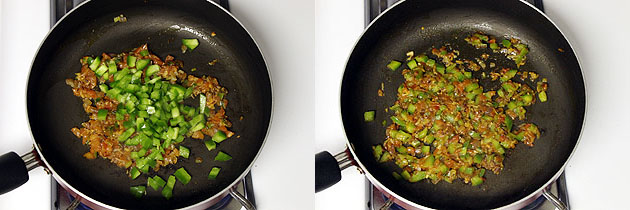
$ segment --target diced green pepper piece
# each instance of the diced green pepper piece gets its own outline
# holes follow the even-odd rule
[[[388,152],[384,152],[379,161],[381,163],[387,162],[388,161],[392,159],[392,155]]]
[[[401,172],[402,179],[403,177],[405,180],[409,180],[411,176],[408,171],[404,170]]]
[[[432,135],[427,135],[423,140],[424,143],[429,144],[430,144],[434,141],[435,137]]]
[[[216,148],[216,143],[214,141],[208,140],[206,141],[204,141],[204,143],[207,149],[210,151]]]
[[[483,179],[481,177],[475,176],[471,178],[471,180],[472,186],[476,186],[481,184],[483,183]]]
[[[159,72],[160,69],[158,65],[151,65],[147,68],[146,75],[149,77],[158,72]]]
[[[179,152],[180,156],[185,157],[183,158],[187,158],[189,157],[190,151],[189,149],[185,147],[180,145],[179,148]]]
[[[392,175],[396,180],[400,180],[401,179],[401,175],[394,171],[393,173],[392,171]]]
[[[436,69],[439,73],[444,74],[445,72],[445,66],[443,64],[439,63],[436,64]]]
[[[426,126],[422,131],[418,133],[417,138],[420,139],[424,138],[428,133],[428,129]]]
[[[123,141],[127,140],[135,131],[136,130],[132,127],[130,128],[129,128],[125,131],[119,136],[118,140],[122,142]]]
[[[132,186],[134,187],[130,187],[130,191],[133,196],[137,198],[139,198],[146,194],[146,186]]]
[[[414,59],[418,62],[419,62],[423,63],[428,61],[428,57],[426,55],[422,55],[417,57]]]
[[[99,109],[97,115],[97,119],[102,121],[106,119],[108,112],[106,109]]]
[[[176,179],[173,175],[170,175],[167,181],[166,186],[172,188],[174,187]]]
[[[108,67],[103,64],[104,65],[99,66],[95,71],[95,74],[100,77],[104,75],[108,70]]]
[[[219,161],[227,161],[232,159],[233,158],[229,155],[221,151],[219,151],[219,152],[215,158],[214,160]]]
[[[186,185],[190,182],[191,178],[190,174],[182,167],[177,170],[176,171],[174,174],[177,179],[185,185]]]
[[[499,49],[499,47],[497,43],[490,43],[489,47],[493,50],[495,50]]]
[[[145,67],[150,63],[150,59],[139,59],[141,60],[137,60],[136,65],[137,70],[141,71],[144,70]]]
[[[396,151],[401,154],[407,154],[407,148],[404,146],[400,146],[396,148]]]
[[[200,98],[199,103],[200,113],[204,113],[206,106],[207,99],[205,95],[204,94],[200,94]]]
[[[129,55],[127,58],[127,65],[132,68],[136,66],[136,62],[137,58],[134,56]]]
[[[101,62],[101,56],[97,56],[95,59],[94,58],[90,64],[89,63],[89,68],[94,71],[96,71],[99,66],[100,66]]]
[[[149,54],[148,50],[142,50],[141,52],[140,50],[140,55],[143,56],[148,56]]]
[[[407,67],[408,65],[409,69],[414,69],[418,66],[416,61],[414,60],[409,60],[411,61],[407,62]]]
[[[410,114],[415,112],[416,108],[416,106],[412,104],[410,104],[407,109],[407,110]]]
[[[376,160],[379,160],[381,157],[383,153],[383,149],[381,145],[375,145],[377,146],[372,146],[373,150],[373,154]]]
[[[429,155],[425,160],[424,164],[423,165],[424,167],[428,167],[428,168],[432,167],[435,161],[435,156],[431,155]]]
[[[169,127],[165,135],[167,139],[171,140],[176,138],[177,137],[177,133],[173,127]]]
[[[511,42],[510,41],[506,39],[507,40],[502,40],[502,45],[507,48],[511,47]]]
[[[164,187],[166,185],[166,181],[162,179],[162,178],[157,175],[154,176],[154,177],[149,180],[152,180],[149,184],[150,187],[157,191],[160,188]]]
[[[99,89],[103,92],[107,93],[109,89],[109,87],[105,84],[101,84],[100,86],[99,84]]]
[[[116,73],[117,73],[117,67],[115,62],[113,61],[115,60],[109,60],[107,63],[109,71],[108,69],[108,71],[110,75],[112,75]]]
[[[222,168],[217,167],[213,167],[209,173],[208,178],[210,180],[215,180],[219,173],[221,169]]]
[[[539,93],[538,96],[541,102],[546,102],[548,98],[547,97],[546,91],[543,91]]]
[[[203,114],[200,114],[196,116],[191,120],[188,122],[192,125],[196,125],[203,121],[204,119],[204,118]]]
[[[172,196],[172,191],[173,189],[169,187],[164,187],[161,193],[163,197],[165,197],[167,200],[171,198]]]
[[[212,140],[215,142],[219,143],[223,141],[228,138],[227,137],[226,134],[222,131],[219,130],[212,136]]]
[[[397,118],[399,117],[393,116],[389,118],[392,120],[392,121],[400,126],[405,126],[405,122],[404,122],[399,119]]]
[[[171,109],[172,118],[176,118],[176,117],[180,116],[179,108],[177,107],[175,107]]]
[[[132,179],[136,179],[141,173],[140,172],[136,167],[132,167],[132,168],[129,173],[129,175]]]
[[[375,111],[368,111],[364,112],[364,121],[367,122],[372,122],[374,120],[375,116]]]
[[[198,123],[191,128],[192,133],[193,132],[203,129],[205,127],[204,123],[200,122],[202,123]],[[220,132],[222,131],[217,131]],[[213,138],[214,140],[214,135]]]
[[[460,168],[460,172],[462,172],[462,173],[470,175],[473,174],[474,170],[475,169],[471,167],[467,167],[463,166]]]
[[[523,101],[524,102],[527,104],[531,103],[533,99],[533,96],[532,96],[528,94],[524,95],[522,95],[521,98]]]
[[[507,129],[507,131],[510,131],[511,130],[513,125],[513,121],[509,116],[505,116],[505,120],[504,121],[506,125]]]
[[[426,178],[427,177],[427,173],[424,171],[415,171],[411,177],[410,177],[408,181],[414,183],[412,182],[417,182],[421,180]]]
[[[473,161],[474,163],[481,164],[481,161],[482,163],[484,157],[483,154],[479,154],[479,153],[475,155]]]
[[[393,71],[394,71],[400,67],[401,66],[401,62],[394,60],[390,61],[387,65],[387,69],[388,68]]]
[[[196,39],[182,39],[182,44],[188,48],[188,49],[193,50],[199,45],[199,41]]]
[[[430,146],[425,146],[427,145],[423,146],[422,146],[421,150],[423,154],[429,154],[430,152]]]

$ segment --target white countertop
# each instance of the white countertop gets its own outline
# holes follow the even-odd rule
[[[312,150],[314,143],[314,100],[313,67],[314,27],[314,2],[307,0],[269,0],[265,1],[249,0],[230,0],[231,11],[247,28],[261,47],[272,76],[274,103],[273,119],[266,143],[252,170],[253,182],[258,209],[268,210],[313,209],[313,184],[314,172]],[[49,29],[49,0],[0,0],[0,102],[0,140],[0,155],[13,150],[22,155],[33,147],[26,116],[25,95],[26,81],[32,59],[39,45]],[[40,167],[30,172],[30,180],[20,188],[0,196],[0,209],[49,209],[51,204],[50,199],[50,178]]]
[[[630,69],[628,65],[630,42],[626,41],[630,36],[630,2],[619,0],[588,1],[584,0],[543,0],[545,11],[564,33],[572,44],[579,57],[586,83],[587,101],[587,113],[580,143],[566,170],[567,183],[572,209],[617,209],[628,208],[627,197],[630,184],[627,180],[630,169],[626,166],[630,160],[628,149],[630,145],[630,108],[630,81]],[[335,153],[345,149],[345,137],[343,131],[339,106],[339,89],[346,60],[353,46],[363,29],[363,1],[350,1],[318,0],[316,6],[315,96],[316,96],[315,137],[316,144],[314,153],[325,150]],[[316,209],[353,209],[362,210],[366,208],[365,179],[352,167],[343,172],[342,182],[315,195]]]

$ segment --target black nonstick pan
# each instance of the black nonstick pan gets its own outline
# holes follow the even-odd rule
[[[201,208],[206,207],[227,194],[231,187],[247,174],[263,145],[270,122],[272,106],[272,94],[270,79],[265,61],[256,43],[243,26],[225,10],[210,1],[200,0],[92,0],[82,4],[65,16],[49,33],[37,52],[32,65],[27,88],[27,110],[37,158],[28,164],[33,168],[35,161],[46,167],[57,181],[93,207],[143,209]],[[192,150],[189,159],[179,158],[178,163],[152,173],[164,178],[183,166],[192,176],[191,182],[185,186],[178,182],[174,187],[173,196],[170,200],[163,198],[159,192],[147,187],[147,195],[137,200],[130,193],[130,186],[147,185],[147,174],[134,180],[130,179],[123,168],[119,168],[105,159],[88,160],[81,155],[90,149],[82,144],[80,140],[69,131],[88,119],[82,107],[80,99],[72,94],[72,89],[63,82],[81,69],[79,58],[88,55],[99,55],[104,52],[113,53],[127,52],[146,42],[150,50],[162,58],[170,54],[184,63],[184,71],[197,76],[206,75],[216,77],[221,85],[227,88],[229,92],[226,96],[229,101],[226,114],[233,125],[232,129],[240,138],[233,137],[219,144],[217,149],[208,152],[202,141],[189,139],[182,144]],[[3,193],[22,184],[28,179],[26,168],[14,152],[1,157],[2,168],[11,169],[0,172],[1,177],[15,177],[0,184]],[[196,38],[201,43],[193,52],[181,53],[181,38]],[[208,173],[214,165],[223,168],[216,180],[207,180]],[[226,162],[213,161],[219,150],[229,154],[234,158]],[[127,18],[127,22],[115,23],[112,18],[122,14]],[[204,160],[200,165],[194,161],[197,156]],[[213,59],[219,59],[214,66],[207,65]],[[191,68],[198,68],[194,73]]]
[[[559,176],[577,145],[584,120],[586,97],[581,69],[574,51],[562,33],[544,14],[525,2],[513,0],[449,0],[445,1],[409,0],[398,3],[376,19],[366,30],[356,44],[347,62],[341,89],[341,112],[351,158],[373,184],[397,203],[410,208],[465,209],[517,208],[522,202],[542,192],[545,187]],[[475,32],[481,32],[498,37],[513,37],[521,40],[530,47],[527,64],[520,69],[536,72],[549,80],[548,101],[528,107],[528,121],[536,123],[542,129],[542,135],[531,148],[521,144],[507,153],[504,163],[505,167],[500,174],[486,173],[486,181],[481,185],[475,187],[465,184],[460,180],[451,184],[444,182],[433,184],[427,181],[412,183],[396,180],[391,174],[397,167],[394,163],[378,164],[372,153],[372,146],[382,143],[385,138],[385,129],[380,122],[390,117],[384,110],[396,101],[396,89],[404,80],[399,71],[390,71],[385,66],[393,59],[402,60],[408,51],[425,52],[432,47],[439,47],[447,43],[459,49],[462,55],[473,54],[477,51],[469,47],[463,39]],[[319,191],[339,179],[338,168],[316,161],[316,187]],[[369,110],[377,110],[374,123],[364,123],[363,113]],[[326,160],[334,165],[336,160],[329,155],[318,155],[318,160]],[[385,86],[385,97],[376,96],[382,82]]]

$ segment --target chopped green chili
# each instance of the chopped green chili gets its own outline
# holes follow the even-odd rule
[[[181,146],[179,148],[179,152],[180,156],[185,157],[183,158],[188,158],[190,153],[190,151],[187,147]]]
[[[105,109],[99,109],[97,115],[97,119],[102,121],[106,119],[108,111]]]
[[[196,39],[182,39],[182,44],[188,48],[188,49],[193,50],[199,45],[199,41]]]
[[[543,91],[539,93],[538,96],[541,102],[546,102],[547,100],[547,95],[545,91]]]
[[[131,172],[130,170],[129,174],[132,179],[136,179],[141,173],[140,172],[136,167],[132,167]]]
[[[161,188],[165,186],[166,185],[166,181],[165,181],[160,177],[156,175],[156,176],[147,178],[149,179],[147,185],[157,191]]]
[[[219,152],[215,158],[214,160],[219,161],[227,161],[232,159],[233,158],[229,155],[221,151],[219,151]]]
[[[185,185],[189,183],[191,179],[191,177],[187,171],[182,167],[181,166],[174,174],[174,176],[181,182]]]
[[[130,187],[130,191],[133,196],[137,198],[139,198],[146,194],[146,186],[132,186],[134,187]]]
[[[368,111],[364,112],[364,121],[367,122],[372,122],[374,120],[375,116],[375,111]]]
[[[387,68],[388,68],[393,71],[394,71],[400,67],[401,66],[401,62],[393,60],[391,61],[389,61],[391,62],[387,64]]]
[[[206,140],[205,142],[204,140],[204,143],[207,149],[210,151],[216,148],[216,144],[215,142],[210,140]]]
[[[221,169],[222,168],[217,167],[213,167],[209,173],[208,178],[210,180],[215,180],[218,175]]]
[[[222,131],[218,130],[220,131],[218,131],[212,136],[212,140],[218,143],[222,142],[223,141],[226,139],[227,139],[226,134]]]

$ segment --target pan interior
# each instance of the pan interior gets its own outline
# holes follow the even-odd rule
[[[561,33],[545,18],[527,5],[517,1],[406,1],[391,9],[370,26],[358,42],[348,61],[342,82],[341,109],[345,130],[350,144],[360,162],[377,181],[396,194],[410,201],[423,206],[440,209],[481,209],[496,208],[510,204],[533,193],[555,176],[568,159],[579,137],[585,111],[585,95],[581,71],[573,51]],[[408,51],[431,54],[428,50],[432,47],[439,47],[447,43],[460,50],[463,57],[470,59],[484,52],[492,55],[491,50],[475,50],[462,39],[478,31],[498,38],[513,37],[521,40],[530,47],[527,63],[521,69],[538,73],[549,80],[548,101],[527,108],[527,122],[535,122],[543,133],[532,148],[521,144],[506,153],[505,166],[499,175],[486,173],[486,180],[481,186],[473,187],[458,179],[451,184],[443,181],[432,185],[427,179],[417,183],[395,180],[390,173],[401,170],[392,162],[381,164],[374,160],[371,147],[383,142],[385,138],[385,127],[380,124],[384,120],[391,123],[385,109],[394,104],[398,87],[404,80],[399,70],[394,72],[384,67],[392,60],[404,60]],[[363,123],[363,112],[376,109],[375,121],[371,123]],[[382,82],[385,88],[385,97],[376,96]],[[503,62],[496,65],[517,68],[513,63]],[[484,89],[497,89],[490,84],[485,84]],[[534,88],[535,83],[527,83]]]
[[[34,61],[28,83],[27,100],[29,121],[36,144],[51,168],[67,183],[82,193],[102,203],[119,208],[144,209],[169,209],[186,207],[210,198],[228,187],[244,174],[262,147],[269,123],[271,111],[271,87],[266,65],[257,46],[242,26],[228,14],[216,6],[206,1],[198,0],[168,1],[133,1],[118,0],[114,1],[90,1],[69,14],[51,32],[41,47]],[[219,144],[216,150],[208,151],[201,140],[187,139],[182,144],[192,150],[189,159],[180,158],[177,164],[162,169],[158,172],[150,172],[150,176],[159,175],[165,180],[179,168],[184,167],[192,176],[191,182],[186,185],[176,182],[171,200],[164,199],[159,191],[147,188],[147,195],[138,200],[133,197],[128,189],[132,186],[147,185],[147,176],[143,175],[134,180],[127,177],[125,170],[101,158],[89,160],[81,156],[90,149],[69,131],[88,119],[78,97],[73,96],[71,88],[64,83],[65,78],[74,78],[74,74],[80,70],[79,58],[87,55],[96,56],[103,52],[118,53],[128,51],[147,42],[150,50],[162,58],[170,54],[184,62],[184,72],[198,76],[207,75],[216,77],[221,85],[228,89],[227,98],[229,102],[226,112],[236,136]],[[195,49],[184,54],[180,50],[182,38],[197,38],[201,44]],[[233,159],[227,162],[213,161],[219,150],[231,155]],[[222,167],[218,180],[207,180],[211,167]],[[129,20],[124,23],[114,23],[113,18],[122,14]],[[219,59],[213,67],[207,64],[214,59]],[[197,157],[203,158],[203,163],[194,163]],[[193,73],[189,70],[194,67],[199,69]]]

